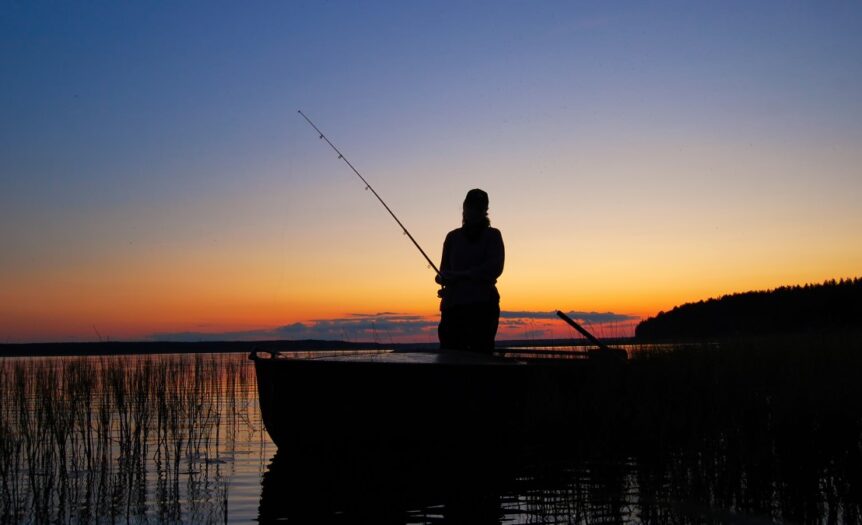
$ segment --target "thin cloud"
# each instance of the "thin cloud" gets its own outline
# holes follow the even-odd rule
[[[215,341],[234,340],[305,339],[390,342],[394,341],[415,339],[420,336],[436,336],[437,320],[414,315],[385,312],[377,314],[349,314],[345,317],[298,322],[280,326],[247,331],[209,332],[178,332],[153,334],[150,338],[157,341]]]
[[[341,317],[297,322],[274,327],[243,331],[212,332],[196,331],[154,333],[149,338],[155,341],[230,341],[279,340],[301,340],[306,339],[388,343],[399,342],[434,341],[439,320],[438,315],[426,316],[388,312],[380,312],[375,314],[357,313],[348,313]],[[501,311],[499,339],[530,337],[548,337],[564,331],[564,326],[553,311]],[[571,311],[566,314],[580,322],[591,325],[629,324],[640,319],[635,316],[610,312],[585,312]]]
[[[611,312],[592,312],[570,311],[565,314],[578,321],[589,323],[603,323],[622,322],[639,320],[639,317],[626,314],[622,314]],[[556,311],[545,312],[539,311],[503,311],[500,318],[507,319],[557,319]]]

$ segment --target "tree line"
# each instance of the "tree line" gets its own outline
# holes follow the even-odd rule
[[[677,306],[667,312],[662,312],[639,323],[634,332],[638,339],[670,339],[717,338],[750,335],[760,335],[862,329],[862,278],[827,280],[823,283],[780,287],[772,290],[737,293]]]

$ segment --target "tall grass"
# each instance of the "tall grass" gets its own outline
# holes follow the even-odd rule
[[[512,465],[500,465],[508,459],[493,456],[492,467],[468,468],[482,444],[472,442],[447,463],[399,475],[423,450],[390,450],[391,469],[381,468],[382,458],[340,458],[331,450],[316,450],[323,458],[298,469],[291,454],[309,455],[309,451],[284,451],[287,468],[279,469],[275,460],[262,486],[261,516],[299,516],[310,506],[313,517],[327,513],[333,501],[378,497],[381,490],[407,493],[401,505],[409,509],[437,503],[439,488],[455,486],[453,508],[466,511],[487,500],[491,516],[504,512],[522,521],[591,523],[596,522],[705,523],[732,521],[732,514],[780,522],[860,523],[862,513],[862,337],[849,333],[825,336],[736,340],[719,344],[629,347],[630,363],[580,378],[569,388],[571,417],[545,430],[559,440],[549,458],[524,445],[530,468],[523,468],[512,449]],[[257,413],[254,373],[244,356],[195,356],[0,360],[0,523],[99,522],[207,523],[225,521],[230,452],[247,431],[261,432],[252,415]],[[419,482],[419,505],[406,488]],[[338,385],[346,392],[362,387],[362,377],[357,384]],[[338,480],[338,466],[349,474]]]
[[[629,401],[617,431],[623,437],[612,444],[635,458],[654,479],[673,481],[665,495],[678,501],[698,501],[718,508],[743,510],[778,521],[859,523],[862,515],[862,336],[852,333],[826,333],[806,336],[776,336],[726,340],[716,344],[635,351],[629,373],[621,390]],[[656,486],[645,481],[642,486]]]
[[[200,355],[192,356],[138,356],[60,359],[0,359],[0,523],[79,522],[119,521],[151,515],[156,522],[223,521],[225,495],[227,488],[222,471],[222,441],[234,438],[252,420],[248,417],[249,403],[242,402],[253,396],[253,379],[243,355]],[[200,486],[221,496],[216,498],[199,498]]]

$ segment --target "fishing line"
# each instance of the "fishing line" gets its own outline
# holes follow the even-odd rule
[[[440,271],[403,224],[376,191],[352,164],[312,121],[299,109],[298,112],[318,134],[320,139],[325,141],[338,155],[338,159],[343,160],[365,185],[366,190],[370,190],[387,211],[401,228],[404,234],[408,237],[424,258],[436,274],[440,275]],[[588,331],[561,311],[557,310],[556,315],[587,338],[592,343],[605,351],[609,348],[596,338]]]
[[[297,111],[318,134],[321,140],[325,140],[334,151],[338,154],[338,158],[344,161],[361,180],[365,185],[366,190],[370,190],[397,223],[404,233],[419,251],[436,274],[440,274],[439,270],[414,238],[394,213],[375,190],[361,174],[339,150],[301,110]]]

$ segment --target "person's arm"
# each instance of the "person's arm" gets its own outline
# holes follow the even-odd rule
[[[451,265],[449,256],[451,232],[446,237],[444,241],[441,259],[440,268],[439,266],[440,273],[435,276],[435,283],[442,285],[448,284],[449,279],[448,276],[451,272]]]

